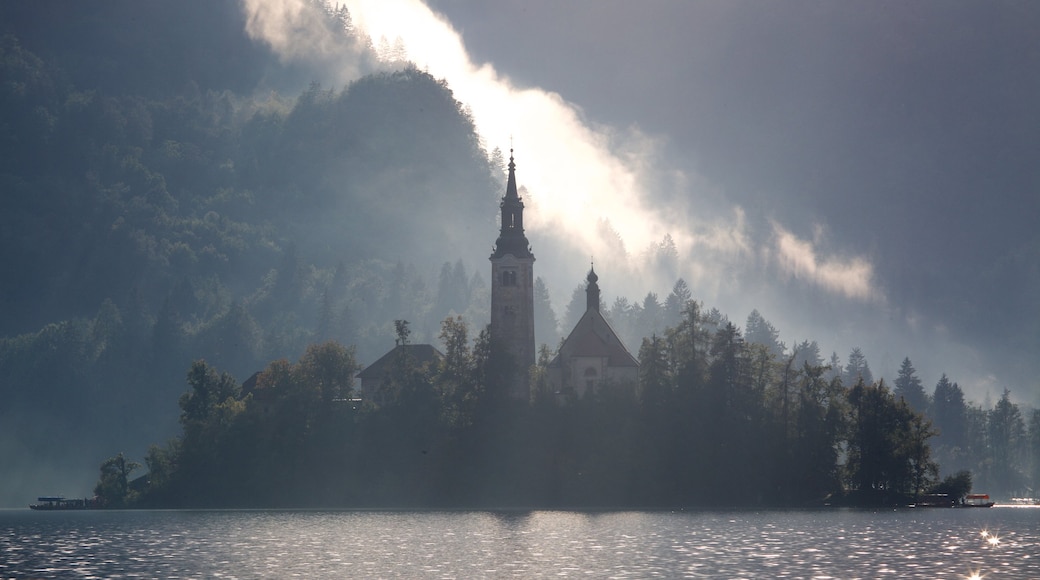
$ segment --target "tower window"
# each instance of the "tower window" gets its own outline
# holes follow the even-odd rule
[[[503,286],[517,286],[517,276],[515,270],[504,270],[501,275],[501,282]]]

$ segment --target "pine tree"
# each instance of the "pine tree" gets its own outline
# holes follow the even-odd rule
[[[865,356],[859,347],[854,347],[850,353],[849,358],[842,376],[843,383],[847,386],[854,385],[861,379],[868,385],[874,381]]]
[[[898,398],[903,398],[911,408],[918,412],[925,412],[928,408],[928,398],[926,393],[923,388],[921,380],[916,375],[916,370],[907,356],[902,363],[901,367],[898,372],[898,376],[894,383],[894,395]]]

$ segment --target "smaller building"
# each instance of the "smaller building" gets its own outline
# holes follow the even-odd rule
[[[549,385],[555,392],[572,393],[580,397],[604,384],[629,384],[635,386],[638,380],[638,361],[629,353],[621,340],[600,311],[600,293],[597,274],[591,268],[587,278],[587,310],[562,344],[555,358],[550,362],[547,373]]]
[[[416,367],[428,364],[437,365],[443,360],[444,356],[440,351],[430,344],[398,344],[397,346],[361,371],[357,376],[360,381],[360,386],[362,399],[373,402],[380,405],[385,404],[385,391],[382,387],[389,383],[394,364],[398,362],[403,357]]]

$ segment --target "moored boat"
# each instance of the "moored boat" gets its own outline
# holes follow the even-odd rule
[[[942,493],[935,494],[927,494],[920,497],[913,505],[913,507],[953,507],[955,504],[954,500],[948,494]]]
[[[991,500],[989,494],[967,494],[960,505],[963,507],[977,507],[988,508],[994,506],[995,502]]]

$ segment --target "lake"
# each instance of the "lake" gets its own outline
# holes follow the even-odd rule
[[[1040,508],[999,506],[989,509],[910,509],[871,511],[849,509],[750,511],[614,511],[592,512],[544,511],[473,512],[357,511],[118,511],[34,512],[27,510],[0,510],[0,578],[551,578],[930,578],[1040,578]]]

